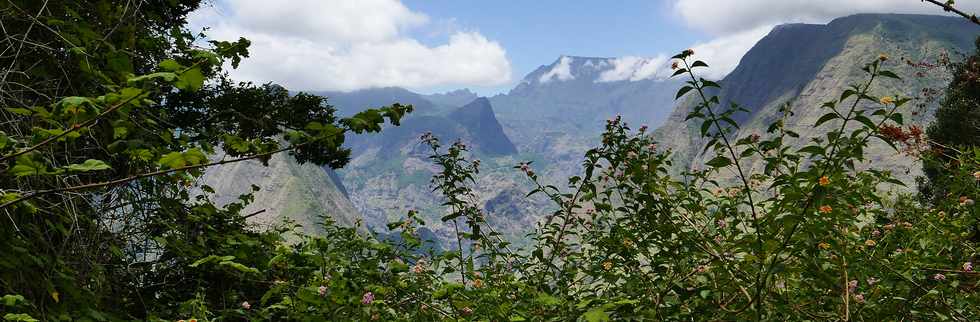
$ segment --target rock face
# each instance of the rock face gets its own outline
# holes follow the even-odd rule
[[[478,148],[484,153],[490,155],[505,155],[517,153],[517,149],[503,131],[502,127],[495,116],[489,100],[481,97],[474,100],[468,104],[452,112],[448,117],[457,122],[466,129],[469,135],[475,138],[470,141],[483,143]]]
[[[330,216],[340,225],[352,226],[362,217],[347,197],[345,189],[331,169],[309,164],[299,165],[290,155],[278,154],[271,158],[267,167],[256,161],[248,161],[221,165],[208,170],[202,179],[202,183],[209,185],[216,191],[215,197],[218,204],[223,205],[237,200],[238,196],[252,191],[252,185],[257,186],[261,189],[254,193],[254,201],[242,212],[246,214],[264,211],[248,219],[260,227],[281,224],[286,218],[302,226],[302,231],[309,234],[321,233],[322,216]]]
[[[915,96],[915,100],[903,107],[907,124],[927,124],[938,105],[938,100],[920,94],[945,86],[948,76],[940,68],[931,69],[913,65],[922,62],[934,64],[946,53],[953,59],[970,49],[978,33],[976,27],[960,18],[919,15],[875,14],[860,14],[837,19],[826,25],[792,24],[776,27],[744,56],[737,68],[720,82],[724,89],[710,93],[719,96],[723,108],[734,102],[751,112],[735,114],[742,128],[735,135],[741,137],[753,134],[765,134],[768,124],[780,117],[779,107],[788,104],[794,115],[786,120],[787,128],[800,134],[801,138],[794,143],[799,146],[841,123],[827,122],[819,128],[813,127],[818,118],[828,111],[819,107],[824,102],[836,99],[848,85],[867,80],[860,68],[883,53],[891,58],[882,64],[902,77],[902,81],[879,79],[872,89],[871,96]],[[655,135],[675,152],[675,163],[687,168],[701,166],[714,155],[701,155],[704,143],[698,136],[700,122],[683,120],[696,102],[692,94],[686,96]],[[875,142],[866,152],[869,157],[868,163],[874,163],[877,168],[891,169],[898,178],[909,183],[919,171],[919,165],[913,163],[911,158],[895,151],[883,143]],[[746,159],[748,167],[761,168],[759,159]],[[870,108],[862,103],[859,108]]]

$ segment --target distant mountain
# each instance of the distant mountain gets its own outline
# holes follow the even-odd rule
[[[710,93],[719,95],[723,107],[734,101],[751,111],[735,115],[741,126],[738,137],[753,133],[764,134],[766,125],[779,117],[778,107],[789,103],[794,115],[785,122],[788,128],[802,135],[794,144],[802,145],[834,125],[829,123],[814,129],[812,124],[827,111],[819,108],[823,102],[837,98],[847,85],[865,81],[866,76],[860,68],[883,53],[891,58],[882,65],[903,77],[903,82],[879,78],[871,93],[880,96],[890,95],[917,96],[925,89],[942,89],[948,80],[941,69],[925,72],[911,65],[920,62],[936,63],[947,52],[955,61],[958,52],[963,53],[971,49],[980,29],[961,18],[921,15],[881,14],[861,14],[836,19],[826,25],[794,24],[777,26],[745,55],[735,70],[720,81],[723,90]],[[667,121],[656,133],[659,139],[675,151],[675,164],[685,168],[701,166],[711,156],[700,155],[704,142],[697,136],[699,124],[683,119],[697,102],[691,94],[678,105]],[[877,167],[890,168],[900,178],[907,182],[920,171],[919,166],[912,163],[913,158],[899,154],[879,141],[866,151]],[[918,97],[904,109],[907,123],[923,125],[930,121],[939,101]],[[749,158],[746,167],[761,167],[759,160]]]
[[[589,128],[594,133],[602,129],[602,120],[619,115],[637,124],[646,123],[654,127],[660,125],[672,111],[674,90],[681,81],[669,79],[667,60],[663,58],[645,58],[633,57],[609,58],[561,56],[553,64],[542,66],[530,73],[511,91],[491,97],[491,102],[503,120],[529,120],[538,119]]]
[[[517,149],[503,131],[502,127],[496,118],[490,102],[487,98],[481,97],[458,109],[449,114],[448,118],[454,120],[466,129],[468,133],[472,138],[471,142],[479,142],[477,148],[484,153],[490,155],[504,155],[517,153]]]
[[[381,88],[373,88],[347,92],[327,91],[312,92],[314,94],[326,96],[329,104],[337,108],[337,115],[344,116],[349,116],[368,108],[387,106],[393,103],[410,104],[414,106],[415,110],[414,115],[433,113],[438,110],[436,104],[421,95],[399,87],[385,87]]]
[[[348,198],[345,188],[331,169],[310,164],[299,165],[290,155],[278,154],[271,158],[267,167],[256,161],[250,161],[226,164],[207,169],[201,182],[214,188],[217,193],[216,202],[221,205],[236,201],[240,195],[251,192],[251,185],[259,186],[260,190],[254,193],[254,201],[242,212],[246,214],[257,214],[248,219],[253,223],[263,226],[279,224],[288,219],[302,226],[301,230],[310,234],[316,234],[322,232],[319,224],[323,223],[321,216],[331,217],[340,225],[353,226],[356,222],[364,219]]]
[[[466,104],[478,98],[478,95],[467,89],[461,89],[448,92],[427,95],[423,95],[424,98],[437,105],[444,107],[448,107],[455,108]]]

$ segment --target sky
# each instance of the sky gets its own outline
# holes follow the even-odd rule
[[[269,81],[281,84],[292,90],[330,90],[349,91],[373,87],[400,86],[423,94],[468,88],[484,96],[506,92],[537,67],[558,61],[561,56],[618,57],[620,62],[647,62],[619,65],[623,68],[668,68],[668,57],[686,48],[694,48],[697,58],[707,61],[712,67],[706,76],[718,79],[734,69],[741,57],[775,25],[783,23],[826,23],[835,18],[858,13],[903,13],[944,14],[941,8],[914,0],[679,0],[562,1],[556,0],[517,1],[439,0],[216,0],[190,15],[189,26],[195,30],[207,27],[211,39],[234,40],[244,36],[252,41],[251,57],[230,73],[233,78],[263,83]],[[968,12],[980,12],[980,0],[959,0],[956,7]]]

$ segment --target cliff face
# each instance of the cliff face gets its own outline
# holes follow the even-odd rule
[[[252,185],[257,186],[261,189],[254,193],[254,200],[242,213],[249,214],[262,211],[248,220],[261,227],[279,224],[288,219],[302,226],[301,231],[310,234],[321,233],[322,216],[332,217],[338,224],[352,226],[363,217],[349,200],[342,184],[332,177],[336,177],[332,170],[311,164],[299,165],[291,156],[279,154],[270,159],[268,166],[264,166],[255,160],[222,165],[209,169],[202,179],[202,183],[209,185],[216,191],[215,200],[221,205],[236,201],[238,196],[252,191]]]
[[[867,81],[860,68],[883,53],[891,58],[882,67],[902,76],[903,80],[878,80],[871,92],[871,96],[914,96],[915,100],[904,108],[907,124],[927,124],[938,105],[938,100],[921,95],[923,90],[942,89],[948,81],[948,75],[941,68],[925,69],[908,63],[928,62],[934,64],[946,53],[953,59],[970,50],[979,29],[960,18],[922,15],[862,14],[837,19],[826,25],[791,24],[777,27],[750,50],[733,72],[720,81],[723,89],[712,93],[718,95],[722,103],[715,108],[727,108],[732,101],[748,109],[749,113],[738,113],[735,118],[741,125],[737,137],[765,133],[768,124],[780,117],[779,107],[788,104],[794,115],[787,120],[787,128],[800,134],[801,138],[794,143],[799,146],[835,126],[832,121],[817,128],[813,127],[818,118],[827,112],[819,107],[824,102],[836,99],[848,85]],[[676,163],[685,168],[701,166],[714,155],[699,155],[705,143],[698,136],[700,122],[683,120],[696,102],[693,95],[686,95],[679,103],[665,124],[654,133],[658,138],[675,152]],[[893,173],[903,181],[910,182],[919,172],[919,165],[882,143],[876,142],[866,151],[870,163],[875,163],[876,167],[893,169]],[[746,159],[748,167],[762,167],[758,159]]]

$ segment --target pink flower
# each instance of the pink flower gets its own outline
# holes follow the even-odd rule
[[[966,262],[962,265],[962,269],[967,272],[972,272],[973,270],[973,266],[972,262]]]
[[[879,280],[873,277],[869,277],[871,278],[868,278],[866,282],[867,282],[869,286],[872,286],[876,284]]]
[[[718,219],[716,222],[716,223],[718,226],[718,227],[723,229],[726,228],[728,223],[727,222],[725,219]]]
[[[943,281],[947,278],[946,277],[944,274],[938,273],[933,276],[933,278],[934,280],[939,281]]]
[[[858,281],[856,280],[851,280],[848,284],[848,290],[850,293],[854,293],[858,285]]]
[[[865,302],[865,298],[864,298],[863,294],[855,294],[853,297],[855,302],[860,304]]]
[[[472,309],[468,307],[463,307],[462,310],[463,315],[469,315],[473,313],[473,311]]]
[[[700,265],[696,267],[696,272],[699,273],[703,273],[707,271],[708,269],[709,268],[705,265]]]
[[[241,307],[245,310],[249,310],[251,307],[251,305],[246,301],[245,301],[241,303]]]
[[[318,287],[318,295],[322,297],[326,295],[327,291],[327,287],[322,285]]]
[[[648,129],[648,125],[644,124],[643,123],[639,129],[640,132],[644,132]]]
[[[362,297],[362,304],[367,305],[368,305],[372,304],[375,298],[372,292],[368,291],[370,292],[366,292]]]

